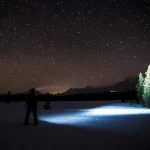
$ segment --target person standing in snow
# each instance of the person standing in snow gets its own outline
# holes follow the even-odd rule
[[[35,93],[35,89],[33,88],[32,87],[31,92],[28,97],[26,104],[27,104],[27,107],[25,119],[25,125],[28,125],[29,123],[29,116],[32,111],[34,119],[34,124],[38,124],[37,115],[37,102]]]

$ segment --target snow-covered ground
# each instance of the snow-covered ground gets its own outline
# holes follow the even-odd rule
[[[28,126],[23,126],[24,119],[25,113],[24,103],[15,103],[8,104],[0,103],[0,150],[66,150],[101,150],[105,149],[126,150],[142,150],[149,150],[150,148],[149,139],[150,141],[150,110],[143,108],[139,105],[135,104],[131,105],[127,104],[122,104],[118,101],[95,102],[52,102],[52,110],[43,110],[42,107],[43,103],[39,103],[38,112],[40,123],[37,127],[32,124],[32,114],[31,117],[31,124]]]

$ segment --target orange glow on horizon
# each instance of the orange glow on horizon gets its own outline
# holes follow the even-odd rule
[[[58,91],[60,90],[56,91],[48,92],[51,94],[56,94],[65,92],[69,89],[64,89],[62,90]]]

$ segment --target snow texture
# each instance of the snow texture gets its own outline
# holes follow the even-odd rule
[[[145,109],[138,105],[121,104],[117,101],[107,102],[79,102],[52,102],[52,110],[43,110],[42,107],[43,103],[39,103],[38,110],[38,115],[40,120],[40,124],[34,127],[31,114],[30,126],[25,126],[23,125],[25,113],[24,103],[14,103],[8,104],[0,103],[0,150],[85,150],[101,150],[105,149],[108,150],[112,149],[117,150],[142,150],[140,149],[149,150],[150,148],[149,142],[150,136],[150,117],[149,113],[128,115],[127,114],[121,115],[110,115],[106,116],[104,115],[82,116],[85,113],[90,110],[101,107],[108,107],[112,106],[129,108],[129,110],[133,108],[138,110],[139,109]],[[55,116],[64,117],[64,121],[68,116],[76,121],[73,123],[65,123],[57,123],[44,121],[43,122],[41,118],[45,116],[50,118]],[[85,119],[87,121],[84,121],[81,119]],[[81,120],[75,120],[78,119],[80,118]]]

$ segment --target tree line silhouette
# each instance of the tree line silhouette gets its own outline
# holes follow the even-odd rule
[[[136,101],[138,104],[139,100],[137,96],[137,91],[133,89],[133,90],[122,92],[109,92],[109,91],[98,93],[88,94],[84,94],[66,95],[54,95],[47,93],[48,94],[43,94],[36,96],[38,102],[39,101],[43,102],[54,101],[93,101],[112,100],[121,100],[123,102],[130,100]],[[28,94],[11,94],[10,93],[6,94],[0,95],[0,101],[3,102],[7,103],[14,102],[25,102],[28,96]]]

